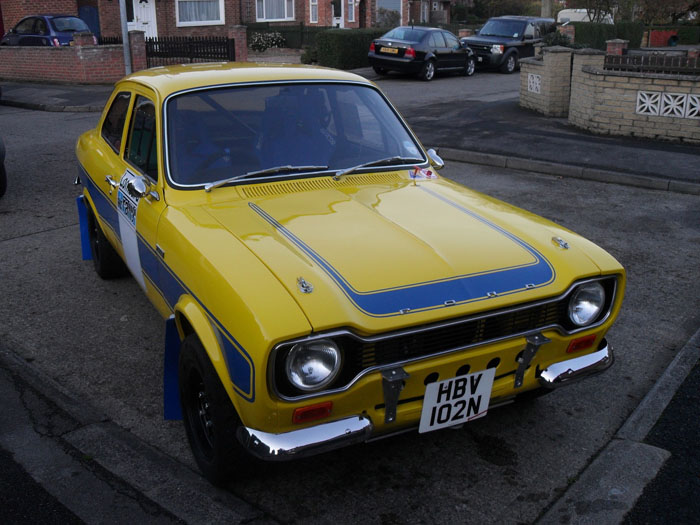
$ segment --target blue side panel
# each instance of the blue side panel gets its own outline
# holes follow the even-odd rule
[[[169,420],[182,420],[182,415],[179,392],[178,377],[178,365],[180,349],[180,341],[174,316],[171,315],[166,322],[164,362],[163,392],[164,412],[164,419]]]
[[[247,359],[242,350],[235,340],[229,339],[230,335],[221,331],[217,326],[219,337],[223,347],[223,353],[230,378],[236,391],[242,396],[250,401],[254,401],[253,380],[253,370],[252,363]]]
[[[87,213],[87,209],[84,200],[84,196],[80,195],[76,200],[78,211],[80,229],[81,243],[82,260],[91,260],[92,256],[89,235],[89,231]]]

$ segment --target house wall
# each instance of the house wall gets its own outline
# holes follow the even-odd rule
[[[4,27],[8,30],[15,26],[25,16],[37,14],[59,14],[78,15],[78,8],[76,0],[2,0],[2,14]]]

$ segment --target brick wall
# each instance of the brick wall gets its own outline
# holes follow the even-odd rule
[[[540,58],[524,59],[520,61],[521,70],[520,77],[520,105],[525,108],[532,109],[551,117],[566,117],[569,112],[569,104],[570,100],[572,49],[557,46],[543,48],[543,56]]]
[[[4,46],[0,47],[0,79],[19,81],[40,81],[62,83],[110,84],[125,76],[123,46],[111,46],[75,45],[73,46],[52,47]],[[132,47],[132,70],[145,69],[146,63],[142,32],[130,32]],[[92,42],[92,37],[86,40]]]
[[[578,52],[574,53],[569,119],[571,124],[598,134],[624,135],[686,142],[700,144],[700,113],[696,110],[700,101],[700,77],[681,77],[673,75],[607,71],[603,69],[604,54],[582,54]]]
[[[23,18],[31,14],[59,14],[78,15],[77,0],[2,0],[2,13],[5,29],[9,31],[13,27]]]

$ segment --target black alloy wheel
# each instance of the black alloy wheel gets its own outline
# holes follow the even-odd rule
[[[192,334],[186,337],[182,343],[179,361],[179,383],[180,397],[186,434],[195,460],[205,478],[218,487],[235,477],[242,477],[254,463],[254,458],[247,453],[236,437],[236,433],[242,423],[207,354],[196,335]]]

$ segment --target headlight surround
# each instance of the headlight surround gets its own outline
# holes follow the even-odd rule
[[[319,390],[330,384],[337,375],[341,367],[342,361],[341,350],[331,339],[320,339],[313,341],[298,343],[293,346],[286,358],[285,367],[287,378],[294,387],[307,392]]]
[[[597,319],[605,304],[605,291],[600,282],[595,281],[587,283],[581,285],[574,290],[569,301],[568,312],[569,318],[576,326],[581,327],[589,325]]]
[[[497,45],[495,44],[491,46],[491,53],[494,54],[502,54],[504,51],[504,46],[502,45]]]

